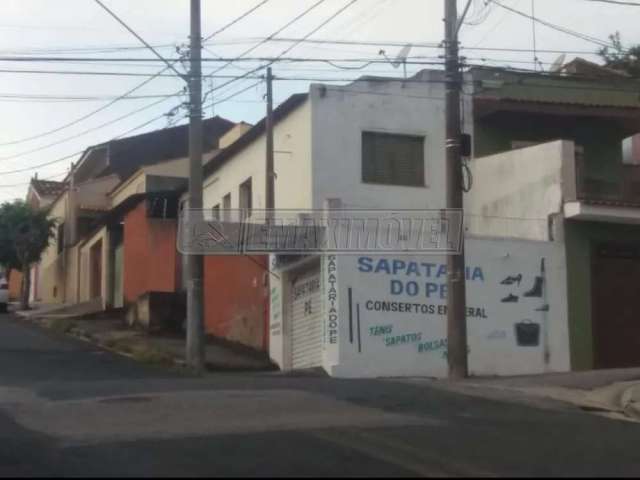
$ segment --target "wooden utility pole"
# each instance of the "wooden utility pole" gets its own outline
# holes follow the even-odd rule
[[[272,210],[275,208],[275,182],[274,161],[273,106],[273,100],[272,85],[273,79],[271,66],[267,70],[266,81],[267,85],[266,102],[267,100],[267,111],[265,120],[266,140],[266,182],[265,199],[266,209],[271,211],[268,215],[270,219],[274,216]]]
[[[445,0],[445,66],[446,88],[446,209],[463,210],[463,193],[461,151],[460,96],[462,80],[459,60],[458,39],[459,26],[457,12],[457,0]],[[448,355],[449,376],[452,380],[468,377],[465,268],[464,237],[458,254],[448,254],[447,259],[448,284],[447,321]]]
[[[190,161],[189,178],[189,207],[188,215],[193,216],[202,214],[197,211],[203,208],[203,170],[202,159],[203,151],[202,97],[201,52],[201,9],[200,0],[191,0],[190,57],[190,69],[188,81],[190,98],[189,105],[189,157]],[[188,260],[187,287],[187,329],[186,358],[188,366],[199,372],[204,368],[204,356],[205,348],[203,294],[203,255],[189,254]]]

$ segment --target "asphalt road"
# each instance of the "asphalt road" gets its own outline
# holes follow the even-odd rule
[[[640,425],[607,419],[555,405],[532,406],[518,401],[481,399],[409,382],[385,380],[338,380],[315,376],[286,376],[279,374],[222,374],[195,378],[146,366],[99,350],[87,344],[22,323],[7,315],[0,316],[0,476],[466,476],[470,475],[597,476],[640,476]]]

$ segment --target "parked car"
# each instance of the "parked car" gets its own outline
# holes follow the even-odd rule
[[[9,287],[8,282],[6,278],[0,278],[0,312],[4,314],[7,310],[9,299]]]

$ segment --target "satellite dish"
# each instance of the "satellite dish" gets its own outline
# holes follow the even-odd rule
[[[406,60],[410,51],[412,48],[412,44],[406,44],[400,51],[393,62],[392,63],[393,68],[397,68],[402,64],[406,64]]]
[[[558,72],[562,69],[566,56],[566,54],[561,54],[552,64],[549,70],[551,72],[557,73]]]

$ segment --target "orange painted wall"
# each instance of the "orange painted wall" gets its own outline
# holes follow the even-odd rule
[[[125,304],[133,302],[144,293],[152,291],[159,292],[175,292],[177,287],[177,258],[176,241],[177,225],[175,219],[162,219],[146,218],[146,203],[143,201],[125,216],[124,223],[123,253],[124,263],[124,280],[123,284]]]
[[[10,271],[9,276],[8,282],[9,292],[9,298],[12,302],[20,299],[22,279],[22,273],[16,269]]]
[[[205,324],[207,333],[263,351],[267,351],[268,317],[268,292],[265,280],[268,257],[262,256],[245,257],[241,256],[206,256],[204,270]]]

